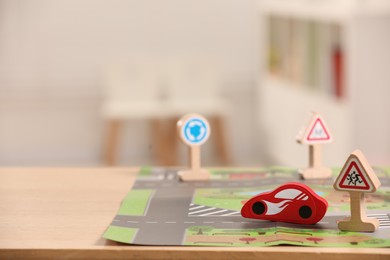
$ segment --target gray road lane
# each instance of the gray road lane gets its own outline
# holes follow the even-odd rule
[[[167,243],[167,241],[174,241],[174,243],[181,243],[184,231],[183,226],[176,223],[175,219],[185,219],[187,216],[188,206],[191,202],[194,190],[185,187],[180,188],[176,187],[173,194],[171,189],[158,189],[155,193],[149,205],[149,207],[144,218],[148,223],[144,222],[144,224],[137,234],[134,243],[141,244],[150,243],[151,240],[153,244],[159,244],[163,245]],[[175,199],[171,198],[174,193]],[[164,234],[157,236],[155,234]]]

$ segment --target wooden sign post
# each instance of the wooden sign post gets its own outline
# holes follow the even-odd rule
[[[309,167],[301,171],[301,175],[304,179],[327,178],[331,177],[332,174],[331,169],[322,166],[322,144],[332,142],[333,140],[332,135],[331,137],[330,132],[323,119],[318,113],[314,112],[309,122],[299,133],[297,137],[297,142],[303,144],[309,144]]]
[[[361,151],[355,150],[348,158],[334,184],[334,189],[340,191],[348,191],[350,195],[351,216],[343,220],[338,222],[338,229],[345,231],[374,232],[380,223],[375,219],[367,219],[365,211],[364,194],[375,192],[380,185],[380,182],[370,165]]]
[[[208,122],[203,116],[196,114],[188,114],[183,117],[179,120],[177,124],[179,135],[182,141],[189,146],[190,150],[190,170],[179,171],[179,175],[182,181],[192,181],[207,180],[211,177],[208,171],[201,168],[200,146],[206,142],[210,135],[211,130]]]

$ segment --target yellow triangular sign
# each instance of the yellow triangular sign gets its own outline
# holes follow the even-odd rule
[[[312,144],[329,143],[333,141],[333,138],[324,120],[319,113],[313,112],[313,114],[308,124],[302,129],[301,130],[297,137],[297,141],[300,143],[307,144]]]
[[[341,191],[352,191],[371,192],[375,192],[378,187],[380,186],[380,182],[375,173],[369,164],[367,160],[361,151],[355,150],[348,158],[341,171],[334,184],[334,189]]]

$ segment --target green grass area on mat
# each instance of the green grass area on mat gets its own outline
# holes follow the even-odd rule
[[[139,176],[147,176],[151,175],[153,168],[150,166],[143,166],[139,171]]]
[[[154,191],[155,190],[147,189],[134,189],[136,190],[131,190],[127,195],[123,201],[118,213],[118,215],[140,216],[144,215],[145,211],[150,199]]]
[[[117,241],[117,242],[130,243],[132,242],[136,233],[138,229],[132,228],[128,228],[116,226],[109,226],[103,236],[104,238]]]

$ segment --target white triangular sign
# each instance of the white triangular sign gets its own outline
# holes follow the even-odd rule
[[[306,126],[300,131],[297,137],[297,141],[300,143],[312,145],[314,144],[329,143],[333,141],[333,139],[328,128],[323,119],[318,113],[314,112],[310,120]]]
[[[317,118],[314,123],[314,124],[309,133],[307,137],[307,141],[326,141],[330,140],[330,136],[323,123],[321,119],[322,118]]]
[[[369,190],[372,188],[372,184],[370,184],[367,180],[367,175],[364,170],[365,169],[361,169],[361,167],[357,161],[353,160],[351,160],[349,165],[347,169],[344,173],[342,178],[339,183],[339,187],[348,189],[361,190]]]
[[[371,167],[367,164],[365,158],[361,161],[362,153],[356,151],[350,155],[342,169],[334,184],[334,189],[342,191],[352,191],[373,192],[379,187],[380,183]]]

